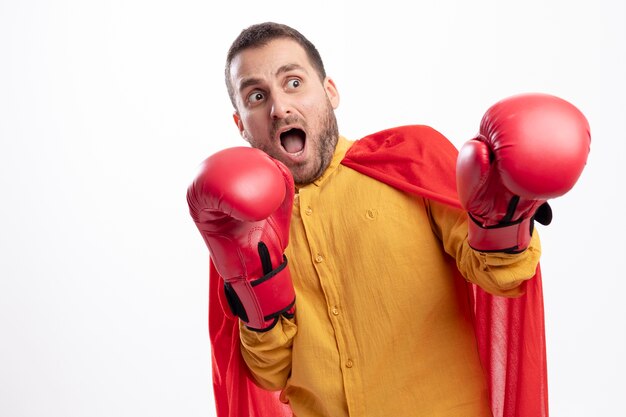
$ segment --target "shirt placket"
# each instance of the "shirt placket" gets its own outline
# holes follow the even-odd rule
[[[338,279],[338,275],[335,270],[335,264],[324,229],[325,215],[323,208],[314,204],[319,191],[317,187],[313,189],[300,190],[299,202],[303,225],[306,232],[306,237],[310,250],[311,260],[318,279],[326,300],[326,307],[328,314],[328,318],[334,330],[342,374],[344,390],[350,415],[363,415],[361,408],[363,402],[359,395],[362,390],[358,370],[359,363],[355,355],[357,350],[350,347],[355,345],[349,331],[349,324],[342,308]]]

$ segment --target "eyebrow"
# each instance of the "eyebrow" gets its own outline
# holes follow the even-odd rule
[[[250,86],[260,83],[263,81],[259,78],[252,77],[243,79],[239,86],[239,91],[241,92]],[[301,70],[306,71],[303,67],[297,64],[287,64],[278,68],[275,75],[279,75],[297,69]]]

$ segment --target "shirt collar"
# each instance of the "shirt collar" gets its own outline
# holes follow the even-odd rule
[[[353,141],[348,141],[344,136],[339,136],[338,140],[331,162],[327,168],[319,178],[311,183],[297,188],[302,189],[309,187],[313,185],[319,187],[336,169],[339,165],[343,159],[347,151],[353,143]]]

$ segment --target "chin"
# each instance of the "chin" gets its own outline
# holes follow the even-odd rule
[[[306,185],[312,183],[321,177],[324,171],[320,169],[315,169],[312,168],[305,171],[307,172],[294,173],[294,170],[291,170],[294,178],[294,182],[299,185]]]

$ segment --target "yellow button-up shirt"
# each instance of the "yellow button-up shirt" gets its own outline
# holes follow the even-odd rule
[[[467,317],[468,299],[453,272],[456,267],[465,278],[496,294],[508,296],[520,296],[519,284],[534,275],[540,254],[539,240],[535,232],[529,249],[520,254],[487,254],[472,250],[467,243],[467,215],[463,211],[402,192],[340,164],[351,142],[341,136],[330,166],[319,180],[297,190],[290,231],[290,242],[286,252],[296,293],[296,317],[291,320],[284,318],[269,332],[259,333],[240,327],[243,357],[259,385],[272,390],[282,390],[281,398],[289,402],[296,417],[389,417],[393,416],[464,417],[491,416],[485,377],[479,360],[473,328]]]

